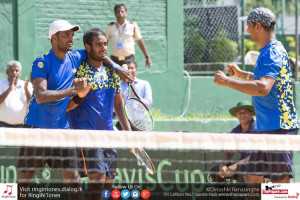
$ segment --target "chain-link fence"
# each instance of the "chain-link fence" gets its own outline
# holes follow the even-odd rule
[[[270,8],[275,14],[277,18],[276,33],[277,39],[282,42],[292,59],[290,59],[293,72],[295,71],[295,49],[297,48],[295,42],[295,2],[290,0],[263,2],[256,0],[249,1],[245,0],[184,0],[184,18],[184,69],[188,71],[190,75],[213,75],[216,70],[224,70],[228,62],[234,62],[240,64],[245,60],[251,62],[245,65],[245,70],[253,70],[253,63],[257,62],[253,58],[257,57],[255,52],[247,53],[254,50],[260,51],[259,46],[255,43],[251,42],[249,36],[246,32],[247,25],[242,31],[242,23],[239,19],[243,9],[247,16],[253,9],[260,6]],[[250,54],[245,57],[242,52],[243,47],[245,53]],[[245,32],[245,37],[241,34]]]
[[[224,63],[236,61],[240,60],[239,51],[240,35],[241,35],[238,24],[239,24],[240,8],[236,1],[202,1],[191,0],[185,1],[184,14],[185,18],[184,23],[184,40],[185,50],[184,54],[185,70],[192,71],[204,75],[208,75],[217,70],[218,69],[224,69]]]

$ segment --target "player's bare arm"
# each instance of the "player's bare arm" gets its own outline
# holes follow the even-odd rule
[[[72,97],[69,101],[67,106],[66,111],[67,112],[74,109],[80,105],[80,103],[75,103],[73,99],[75,97]],[[81,98],[85,98],[85,97],[88,93],[90,91],[91,85],[89,82],[87,86],[83,91],[78,92],[77,96],[78,95]]]
[[[125,82],[132,82],[133,80],[133,78],[131,74],[128,69],[122,68],[117,64],[112,61],[108,56],[104,56],[103,59],[103,63],[109,67],[114,66],[116,66],[118,68],[116,73],[117,73],[120,78]]]
[[[236,64],[232,63],[230,64],[228,64],[227,68],[229,75],[233,77],[242,79],[250,81],[251,79],[252,81],[254,77],[253,73],[241,70]]]
[[[120,78],[125,82],[132,82],[133,80],[133,78],[130,72],[129,71],[129,70],[122,68],[118,70],[117,73]]]
[[[120,93],[116,95],[115,94],[114,105],[115,112],[121,125],[123,129],[123,130],[130,131],[131,131],[131,129],[130,124],[125,115],[124,106],[124,104],[123,99],[121,93]]]
[[[215,76],[214,83],[219,85],[222,86],[231,88],[246,94],[253,96],[265,96],[270,92],[275,81],[276,80],[270,77],[265,76],[261,76],[259,80],[245,81],[232,79],[227,77],[225,73],[219,70],[215,73]]]
[[[38,104],[51,102],[64,98],[73,94],[76,94],[84,90],[87,86],[88,85],[86,79],[84,78],[74,79],[73,84],[70,88],[62,90],[47,90],[47,80],[43,78],[35,78],[33,81],[33,83],[35,94],[36,99]]]

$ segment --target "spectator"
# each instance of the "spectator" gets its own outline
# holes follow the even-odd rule
[[[243,173],[245,173],[246,169],[247,162],[249,158],[250,152],[240,152],[240,158],[236,163],[231,163],[232,155],[233,157],[234,152],[230,151],[226,151],[223,156],[222,163],[215,167],[210,171],[212,171],[211,176],[214,182],[225,182],[228,178],[232,180],[236,180],[239,182],[245,182]],[[238,102],[237,105],[229,110],[229,113],[237,118],[240,124],[231,130],[231,133],[237,133],[235,134],[246,133],[256,133],[257,131],[256,120],[252,117],[255,115],[254,108],[249,101],[244,101],[242,102]]]
[[[136,76],[138,71],[138,67],[136,63],[133,61],[134,62],[128,61],[127,64],[128,69],[131,73],[134,80],[132,83],[132,85],[137,93],[141,99],[149,109],[151,108],[152,104],[152,90],[150,85],[148,81],[139,79]],[[122,93],[124,101],[126,101],[128,94],[128,84],[122,81],[121,83]],[[116,128],[120,130],[122,130],[122,128],[119,122],[116,124]],[[130,96],[131,97],[135,97],[135,95],[132,90]],[[131,126],[132,130],[135,130],[135,128]]]
[[[0,81],[0,127],[21,127],[23,121],[26,113],[27,106],[33,91],[32,85],[26,77],[24,81],[18,78],[21,76],[22,66],[20,62],[12,60],[7,63],[6,75],[7,73],[7,79]]]
[[[135,38],[146,59],[146,66],[149,67],[151,66],[151,60],[141,36],[140,30],[136,22],[132,21],[129,21],[126,19],[127,15],[127,7],[123,4],[116,4],[114,8],[115,15],[117,20],[116,22],[112,22],[108,25],[106,33],[107,40],[110,41],[111,57],[113,61],[122,66],[126,62],[133,62],[134,60],[135,51],[134,44],[135,46],[134,38]]]

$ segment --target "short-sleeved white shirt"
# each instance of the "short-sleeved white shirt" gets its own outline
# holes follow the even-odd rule
[[[6,98],[3,103],[0,104],[0,121],[9,124],[13,125],[22,124],[26,113],[27,105],[27,101],[25,92],[24,87],[25,81],[18,79],[17,85],[14,88],[9,94]],[[9,83],[8,79],[4,80],[0,80],[0,94],[3,94],[9,87]],[[31,94],[32,94],[33,90],[32,84],[30,82],[28,85],[28,89]]]
[[[131,22],[127,20],[125,20],[125,22],[121,25],[116,22],[114,23],[109,24],[106,31],[106,37],[109,42],[110,40],[110,47],[111,55],[119,57],[126,57],[135,54],[135,47],[134,49],[135,44],[134,39],[139,40],[142,38],[140,30],[136,22]],[[118,48],[118,42],[122,42],[122,44],[123,48],[119,49]]]

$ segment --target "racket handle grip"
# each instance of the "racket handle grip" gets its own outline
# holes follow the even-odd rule
[[[127,70],[128,70],[128,65],[127,64],[123,64],[122,67],[123,68]]]

